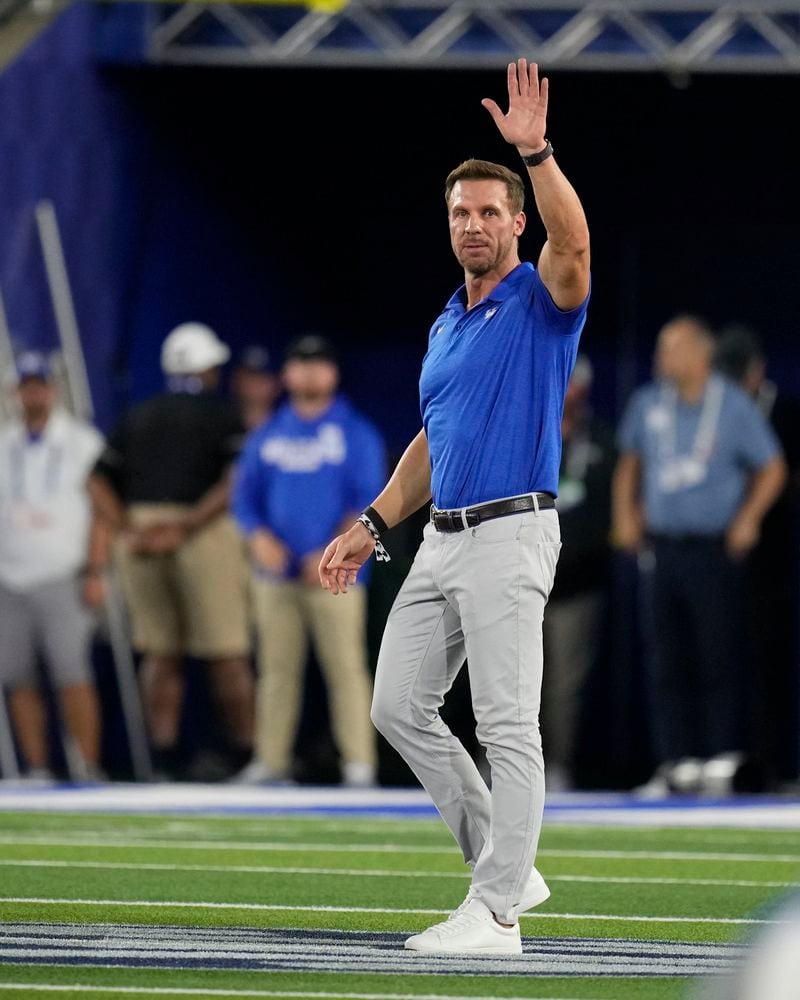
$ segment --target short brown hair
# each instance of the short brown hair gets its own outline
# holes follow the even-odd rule
[[[516,215],[523,211],[525,198],[525,187],[521,176],[504,166],[490,161],[471,158],[463,162],[450,172],[446,180],[445,191],[445,196],[448,207],[451,194],[456,183],[465,180],[498,180],[506,184],[507,196],[512,215]]]

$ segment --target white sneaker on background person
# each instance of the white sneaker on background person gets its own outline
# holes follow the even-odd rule
[[[265,762],[258,758],[254,758],[245,767],[228,779],[228,784],[234,784],[254,786],[260,785],[283,786],[292,786],[297,783],[287,774],[282,774],[271,770]]]
[[[377,780],[376,769],[372,764],[356,761],[344,762],[342,768],[342,785],[351,788],[372,788],[377,787]]]
[[[635,798],[651,801],[655,801],[668,798],[672,793],[670,782],[670,776],[675,763],[671,761],[660,765],[650,778],[643,784],[633,789],[631,793]]]
[[[491,910],[476,896],[468,900],[445,921],[434,925],[421,933],[409,937],[405,943],[405,949],[428,954],[456,954],[521,955],[522,951],[519,923],[506,927],[497,922]]]

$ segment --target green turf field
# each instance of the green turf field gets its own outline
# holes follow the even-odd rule
[[[594,1000],[685,1000],[694,981],[669,956],[683,941],[686,954],[744,941],[770,918],[770,907],[800,882],[800,844],[792,832],[727,829],[638,829],[545,825],[537,863],[553,890],[551,900],[521,920],[527,958],[546,954],[549,964],[508,967],[508,959],[437,960],[433,967],[402,951],[402,936],[437,921],[462,900],[468,886],[468,871],[440,820],[294,816],[148,816],[45,813],[0,813],[0,984],[0,997],[44,996],[401,997],[526,997]],[[627,955],[664,953],[668,969],[630,971]],[[82,953],[86,940],[107,941],[113,933],[117,957]],[[586,951],[608,974],[581,975]],[[380,949],[365,959],[359,949],[381,932]],[[257,963],[267,954],[275,964],[266,970]],[[194,951],[187,956],[183,945],[191,932]],[[568,974],[556,974],[565,961],[572,964]],[[156,953],[164,968],[148,967]]]

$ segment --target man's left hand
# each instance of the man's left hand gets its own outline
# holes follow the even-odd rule
[[[189,533],[185,525],[179,521],[160,523],[150,525],[139,531],[135,550],[143,554],[156,556],[172,554],[184,543]]]
[[[82,593],[83,600],[86,605],[93,610],[102,607],[105,601],[107,593],[107,588],[105,576],[102,572],[96,571],[89,571],[84,574],[83,580]]]
[[[728,555],[735,560],[743,560],[758,543],[760,536],[760,522],[756,519],[745,514],[739,514],[730,525],[726,534],[725,542]]]

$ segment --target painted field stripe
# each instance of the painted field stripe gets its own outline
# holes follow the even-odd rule
[[[368,853],[411,854],[442,854],[461,857],[457,847],[440,847],[428,845],[390,844],[344,844],[340,845],[307,843],[199,840],[181,840],[140,838],[101,840],[96,839],[56,838],[35,836],[25,837],[0,835],[0,843],[12,846],[50,846],[124,849],[137,848],[221,850],[303,853]],[[757,863],[783,863],[800,865],[800,854],[766,854],[703,852],[540,849],[536,857],[591,859],[699,861]]]
[[[50,846],[127,849],[132,848],[149,848],[187,850],[191,849],[228,851],[233,850],[273,852],[370,853],[443,854],[461,856],[456,845],[441,847],[426,845],[378,844],[349,844],[335,845],[324,843],[316,844],[310,843],[198,840],[183,840],[138,838],[101,840],[94,838],[85,839],[40,837],[35,835],[30,837],[0,836],[0,844],[15,846],[37,845]]]
[[[97,899],[29,897],[0,897],[0,904],[26,904],[125,907],[244,910],[268,912],[355,913],[384,914],[403,914],[448,915],[450,910],[426,908],[393,908],[295,905],[197,901]],[[686,923],[736,925],[761,925],[790,923],[785,920],[675,916],[639,916],[585,913],[581,914],[548,912],[523,914],[521,919],[544,919],[589,920],[625,922]]]
[[[485,997],[414,993],[407,994],[389,993],[360,993],[314,992],[283,990],[276,991],[262,990],[213,989],[166,987],[136,987],[132,986],[47,984],[0,982],[0,990],[55,992],[104,992],[139,995],[160,995],[242,997],[277,997],[310,998],[314,1000],[496,1000],[495,996]],[[545,997],[534,1000],[577,1000],[577,998]],[[524,997],[505,997],[504,1000],[532,1000]]]
[[[19,867],[73,869],[231,873],[344,876],[350,877],[467,879],[472,877],[470,872],[456,873],[451,872],[381,869],[354,869],[336,868],[228,865],[187,865],[164,863],[132,863],[28,859],[24,860],[0,859],[0,867]],[[593,876],[562,874],[546,876],[548,882],[603,884],[664,885],[707,887],[711,886],[741,888],[800,888],[800,882],[717,879],[700,879],[657,877]]]
[[[256,874],[329,875],[376,877],[426,878],[471,879],[471,872],[454,872],[418,871],[383,869],[360,869],[242,865],[188,865],[164,863],[144,863],[43,860],[37,859],[27,860],[1,859],[0,867],[30,867],[152,871],[237,873]]]

